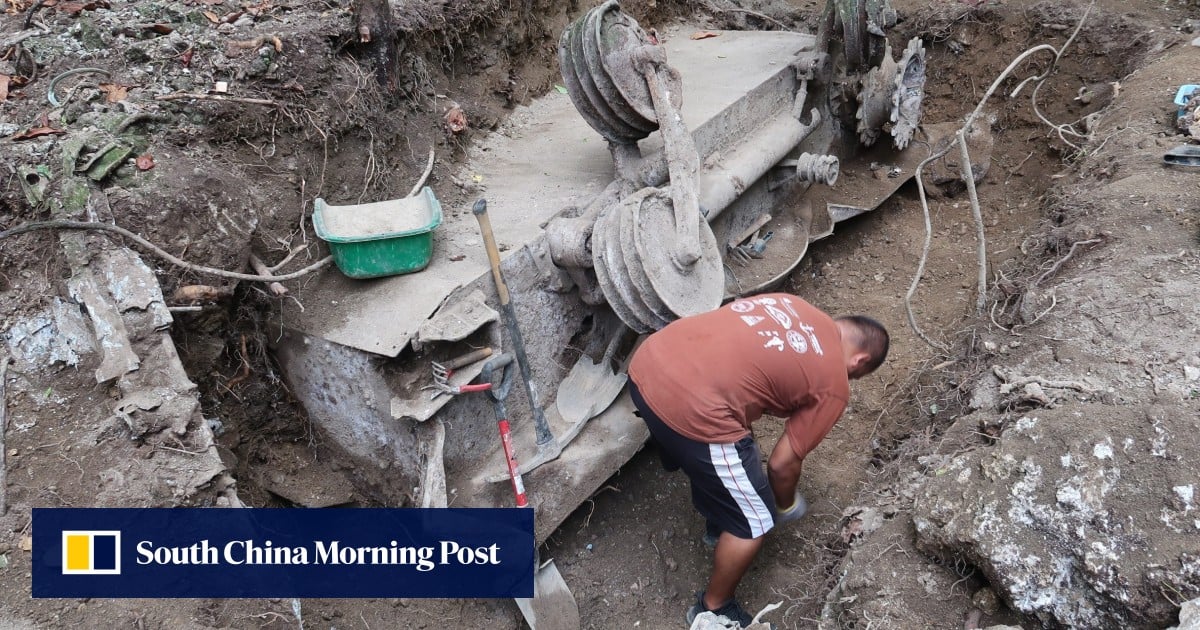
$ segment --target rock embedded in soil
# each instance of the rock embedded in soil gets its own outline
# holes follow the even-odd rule
[[[1179,615],[1179,624],[1168,630],[1200,630],[1200,597],[1184,603],[1181,608]]]
[[[1011,425],[994,449],[983,449],[951,459],[943,473],[925,483],[913,509],[919,547],[942,557],[961,556],[982,571],[1013,608],[1049,624],[1076,627],[1127,627],[1170,623],[1176,607],[1161,593],[1175,591],[1192,594],[1199,588],[1200,556],[1189,542],[1195,536],[1194,519],[1186,506],[1177,510],[1181,475],[1188,475],[1177,463],[1200,459],[1200,446],[1193,441],[1174,440],[1167,455],[1156,447],[1174,412],[1165,407],[1123,408],[1091,404],[1065,409],[1042,410]]]

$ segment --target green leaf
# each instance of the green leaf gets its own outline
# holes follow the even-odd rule
[[[567,89],[563,86],[562,85],[554,84],[554,89],[560,93],[566,94],[567,93]]]

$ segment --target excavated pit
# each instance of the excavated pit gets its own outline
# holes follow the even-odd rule
[[[831,237],[811,245],[799,268],[782,286],[835,313],[863,313],[880,318],[896,337],[888,364],[869,379],[854,384],[850,410],[806,464],[802,485],[809,498],[811,514],[799,526],[773,534],[738,592],[747,608],[754,611],[769,603],[783,600],[783,627],[815,627],[850,540],[858,538],[845,511],[897,485],[901,470],[917,469],[916,458],[934,448],[941,434],[962,411],[980,361],[969,340],[990,325],[971,316],[975,293],[975,242],[969,204],[961,185],[931,199],[934,239],[925,276],[914,304],[919,323],[934,339],[955,348],[949,355],[934,351],[913,336],[904,316],[903,298],[920,255],[923,230],[915,185],[909,184],[876,212],[839,224]],[[551,537],[550,551],[580,600],[585,620],[591,610],[627,627],[677,618],[710,569],[709,551],[699,543],[704,524],[692,511],[686,479],[663,471],[652,448],[639,454]],[[1074,152],[1049,138],[1025,99],[997,98],[986,111],[993,119],[986,148],[971,144],[988,171],[979,186],[991,268],[1017,277],[1062,253],[1046,234],[1060,220],[1061,194],[1050,193],[1071,170]],[[1020,52],[1043,41],[1060,46],[1068,34],[1057,25],[1074,23],[1080,14],[1043,5],[1022,13],[1009,9],[974,11],[962,6],[906,14],[894,37],[924,34],[929,52],[924,124],[954,122],[975,106],[990,81]],[[1142,61],[1126,44],[1147,37],[1140,27],[1109,15],[1093,16],[1038,99],[1048,118],[1073,122],[1106,107],[1104,100],[1077,100],[1078,90],[1120,80]],[[946,627],[954,627],[971,606],[969,596],[987,582],[965,561],[958,568],[956,592],[966,594],[965,600],[921,601],[945,613]],[[831,627],[873,627],[849,603]],[[756,433],[761,445],[769,448],[781,434],[778,422],[765,421]],[[992,623],[1022,623],[1021,616],[1001,611],[987,618]],[[1014,313],[999,309],[997,317],[1009,327]],[[886,577],[872,588],[888,590]],[[1045,66],[1034,64],[1022,78]],[[1020,79],[1004,84],[1010,91]]]
[[[739,592],[749,609],[784,599],[784,609],[775,617],[789,627],[812,627],[836,578],[837,564],[848,548],[842,510],[895,483],[895,467],[930,449],[964,405],[965,390],[978,366],[968,339],[990,323],[969,316],[974,300],[974,230],[964,192],[931,200],[934,243],[914,309],[925,332],[955,349],[949,354],[936,353],[913,336],[904,318],[903,295],[920,254],[923,231],[915,190],[908,184],[874,213],[839,224],[833,235],[810,246],[800,266],[781,286],[834,313],[867,313],[885,322],[896,338],[888,364],[866,382],[857,383],[849,412],[807,463],[803,482],[812,512],[798,527],[774,534]],[[389,487],[389,466],[365,467],[312,423],[285,381],[274,354],[295,301],[267,298],[244,285],[219,309],[179,317],[171,332],[192,380],[199,384],[204,417],[222,420],[216,437],[222,460],[238,480],[239,497],[251,506],[363,506],[393,504],[413,489]],[[547,547],[575,592],[586,627],[673,627],[708,571],[709,558],[682,476],[663,474],[652,451],[642,449],[550,535]],[[387,142],[351,123],[332,141],[320,126],[305,126],[308,136],[286,154],[298,167],[280,174],[264,166],[235,183],[198,180],[206,190],[244,185],[258,173],[297,202],[285,211],[264,191],[250,206],[265,219],[277,260],[283,253],[275,239],[296,234],[296,212],[318,183],[350,197],[404,193],[421,168],[424,147],[433,142],[455,157],[440,158],[431,183],[453,206],[486,192],[487,181],[473,181],[450,162],[466,162],[460,136],[425,131]],[[989,163],[980,190],[992,267],[1015,277],[1063,254],[1053,234],[1061,196],[1047,193],[1074,175],[1071,163],[1084,157],[1054,140],[1029,108],[1028,98],[996,99],[990,109],[991,135],[976,157]],[[957,122],[1014,55],[1037,43],[1063,44],[1080,12],[1047,3],[1020,8],[943,7],[935,11],[898,1],[903,20],[893,33],[895,48],[912,36],[922,36],[928,50],[924,123]],[[1038,97],[1048,118],[1068,123],[1104,109],[1112,95],[1103,88],[1133,71],[1153,38],[1128,17],[1094,14]],[[336,619],[338,627],[429,626],[445,622],[464,627],[521,627],[512,602],[370,601],[355,603],[305,600],[306,615]],[[212,627],[264,622],[263,611],[287,612],[288,603],[236,602],[136,604],[131,608],[34,605],[14,587],[2,603],[14,617],[88,625],[98,613],[159,621],[190,617]],[[481,129],[505,130],[506,106],[553,90],[554,72],[508,60],[495,68],[494,91],[472,90]],[[9,440],[9,446],[31,455],[22,484],[52,488],[77,483],[35,457],[51,440],[22,435]],[[412,99],[439,119],[450,104],[436,92],[468,82],[456,72],[435,72],[432,81],[412,87]],[[236,158],[252,161],[274,136],[261,120],[244,120],[221,132],[255,147]],[[703,28],[768,25],[745,14],[726,14],[703,24],[658,24],[666,37],[684,38]],[[323,96],[352,97],[341,113],[348,118],[379,115],[352,101],[356,97],[377,106],[369,83],[352,77],[350,86]],[[566,371],[582,351],[576,334],[568,332],[542,360]],[[811,15],[795,8],[763,6],[760,11],[807,32]],[[496,62],[495,41],[464,45],[467,60],[489,68]],[[46,405],[22,398],[12,403],[18,417],[37,415]],[[16,259],[10,244],[0,244],[7,266],[33,274],[37,269]],[[757,438],[768,446],[779,437],[779,422],[764,421]],[[195,251],[220,260],[221,249],[197,233]],[[435,255],[474,257],[482,249],[465,237],[460,249]],[[551,39],[571,16],[556,15],[540,26]],[[405,181],[382,181],[385,164],[411,174]],[[292,294],[300,304],[319,291],[302,281]],[[984,584],[979,574],[964,565],[961,578],[972,588]],[[0,290],[21,291],[21,279],[4,274]],[[136,214],[145,229],[170,237],[170,230]],[[55,498],[43,492],[16,496],[38,505]],[[428,51],[410,62],[416,72],[437,57]],[[1011,326],[1015,314],[1004,301],[997,322]],[[169,289],[198,280],[185,275],[163,283]],[[404,373],[403,364],[385,365],[385,379]],[[886,169],[865,169],[851,176],[886,177]],[[505,17],[536,32],[526,14]],[[947,614],[958,614],[961,601],[946,601]],[[362,396],[351,386],[329,396]],[[994,620],[1020,622],[1022,618],[1001,612]],[[588,169],[611,169],[604,156]],[[1044,58],[1019,77],[1045,68]],[[1099,94],[1083,100],[1081,86]],[[487,408],[470,411],[490,421]]]
[[[755,607],[783,597],[788,604],[784,620],[801,626],[820,614],[831,573],[845,550],[842,507],[858,503],[862,487],[877,487],[892,461],[929,447],[962,406],[961,393],[930,368],[948,358],[930,350],[911,335],[903,316],[902,297],[919,255],[922,231],[915,187],[909,184],[874,214],[840,224],[828,240],[812,244],[799,268],[781,285],[836,313],[863,312],[880,318],[898,337],[887,368],[856,389],[851,410],[806,468],[805,488],[816,499],[811,520],[772,539],[742,588]],[[708,564],[682,477],[662,474],[653,452],[639,452],[551,537],[549,551],[574,589],[585,620],[605,609],[603,618],[633,621],[674,618],[679,602],[699,586]],[[1020,247],[1047,229],[1048,196],[1060,173],[1069,172],[1073,151],[1049,139],[1025,99],[996,99],[988,111],[990,138],[972,147],[987,173],[980,185],[992,267],[1010,271],[1031,267],[1054,251]],[[1026,14],[964,8],[911,14],[895,36],[924,35],[930,48],[924,124],[953,123],[972,107],[989,81],[1021,50],[1042,41],[1061,44],[1069,34],[1056,26],[1079,14],[1043,6]],[[915,308],[921,325],[936,339],[960,349],[961,330],[982,325],[971,318],[975,245],[966,194],[942,176],[948,195],[938,194],[931,206],[935,241]],[[1077,99],[1079,88],[1115,82],[1132,70],[1137,60],[1111,42],[1142,36],[1132,25],[1104,16],[1093,18],[1039,97],[1048,118],[1072,122],[1104,108],[1106,101]],[[894,165],[882,164],[849,173],[849,177],[881,177]],[[758,435],[765,445],[775,442],[779,425],[768,422]],[[667,37],[687,35],[689,28],[666,28]],[[573,353],[555,358],[560,367],[571,365]],[[990,51],[986,62],[971,58],[976,50]],[[979,576],[964,566],[963,579],[979,581]],[[949,377],[953,384],[966,383],[969,373]],[[629,563],[631,549],[648,561]],[[1011,37],[1026,28],[1024,39]],[[894,166],[912,169],[916,162]]]

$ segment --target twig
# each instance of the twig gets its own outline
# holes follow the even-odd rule
[[[1013,176],[1019,173],[1020,169],[1035,155],[1035,151],[1031,151],[1026,157],[1013,168],[1008,171],[1008,176],[1005,180],[1005,184],[1006,186]]]
[[[993,324],[998,328],[1006,332],[1019,336],[1021,336],[1012,329],[1006,328],[998,322],[995,315],[996,307],[1000,303],[997,299],[993,304],[990,310],[990,318]],[[1006,297],[1005,308],[1007,308],[1008,300]]]
[[[957,133],[965,164],[964,173],[970,173],[970,157],[965,144],[965,130],[969,129],[982,112],[984,107],[1003,81],[1028,57],[1042,51],[1052,51],[1055,55],[1055,62],[1044,74],[1022,81],[1011,95],[1015,97],[1023,87],[1032,80],[1039,80],[1039,87],[1049,75],[1066,49],[1081,29],[1091,7],[1090,5],[1075,31],[1060,50],[1048,44],[1042,44],[1031,48],[1018,55],[994,81]],[[932,236],[927,198],[922,175],[925,166],[949,153],[955,143],[951,142],[943,149],[929,156],[919,164],[916,170],[919,197],[925,217],[926,233],[925,246],[910,288],[905,298],[906,313],[910,325],[919,338],[935,348],[946,351],[946,347],[933,341],[924,334],[916,324],[911,304],[923,274]],[[980,262],[980,296],[986,291],[986,254],[980,216],[977,220],[977,232],[979,236]],[[978,218],[980,214],[977,197],[972,194],[972,210]],[[973,177],[966,177],[969,191],[974,189]],[[977,302],[977,311],[982,314],[983,306],[982,297]]]
[[[235,49],[258,49],[267,43],[271,43],[276,52],[283,52],[283,43],[277,35],[270,35],[268,36],[262,36],[248,40],[237,40],[229,42],[229,47]]]
[[[998,365],[994,365],[993,372],[1005,385],[1001,387],[1001,394],[1029,384],[1034,383],[1046,388],[1069,389],[1085,393],[1094,393],[1098,391],[1095,387],[1078,381],[1067,381],[1051,380],[1036,376],[1017,377],[1014,373],[1008,372]]]
[[[249,260],[251,266],[256,273],[263,276],[273,276],[270,268],[266,266],[258,256],[251,254]],[[282,296],[288,293],[288,289],[279,282],[270,282],[267,289],[276,297]]]
[[[92,222],[60,221],[31,222],[30,223],[0,232],[0,240],[21,234],[42,230],[97,230],[115,233],[131,240],[154,254],[175,265],[198,273],[251,282],[280,282],[295,279],[317,271],[331,263],[333,258],[328,256],[295,272],[276,276],[261,276],[228,271],[191,263],[181,260],[131,231],[111,224]]]
[[[0,517],[5,516],[7,509],[6,459],[6,447],[4,438],[6,430],[6,382],[8,367],[10,360],[9,356],[0,356]]]
[[[306,249],[306,245],[302,245],[288,251],[288,254],[279,262],[267,268],[273,273],[284,266],[294,258],[299,253]]]
[[[267,611],[267,612],[255,615],[251,615],[245,618],[253,618],[267,620],[267,625],[274,623],[277,620],[281,620],[286,622],[289,619],[284,615],[280,613],[272,611]]]
[[[169,101],[189,99],[223,101],[279,107],[279,103],[274,100],[243,97],[178,92],[174,93],[156,96],[154,100],[163,101]]]
[[[1051,295],[1052,299],[1051,304],[1043,311],[1037,315],[1036,315],[1034,319],[1025,325],[1027,327],[1035,324],[1052,311],[1057,305],[1057,291],[1053,290]]]
[[[240,355],[242,367],[238,375],[228,381],[226,387],[232,390],[232,387],[249,378],[250,374],[250,367],[246,345],[246,335],[242,334],[240,338]]]
[[[377,160],[375,154],[375,139],[373,131],[368,127],[369,138],[369,142],[363,180],[363,187],[358,198],[358,203],[362,203],[377,173]]]
[[[949,146],[937,155],[932,154],[919,164],[916,170],[916,180],[923,213],[925,232],[922,253],[912,281],[904,299],[907,318],[910,326],[918,337],[928,345],[943,352],[949,352],[948,346],[935,341],[926,335],[917,324],[912,307],[912,300],[916,293],[923,275],[929,252],[932,239],[932,231],[929,207],[923,184],[922,171],[927,164],[943,155],[949,151]]]
[[[433,146],[431,145],[426,167],[422,175],[409,193],[408,197],[412,197],[416,196],[423,186],[430,175],[434,165],[435,157],[435,151]]]
[[[0,51],[6,50],[32,37],[46,34],[50,32],[38,29],[31,29],[27,23],[24,30],[11,34],[0,40]]]
[[[203,455],[207,451],[190,451],[183,449],[168,446],[159,444],[160,445],[155,445],[155,448],[194,456]]]
[[[1073,32],[1061,48],[1055,50],[1055,57],[1050,67],[1041,75],[1031,79],[1038,81],[1031,96],[1031,103],[1035,114],[1044,123],[1056,131],[1060,139],[1066,144],[1077,150],[1081,148],[1066,139],[1063,134],[1065,131],[1081,139],[1090,139],[1089,135],[1079,134],[1072,126],[1055,124],[1042,114],[1037,103],[1037,95],[1045,81],[1056,68],[1063,54],[1076,38],[1081,30],[1095,4],[1095,0],[1093,0],[1088,6]],[[1015,97],[1030,79],[1023,82],[1013,91],[1012,96]]]
[[[965,132],[968,127],[958,130],[957,137],[963,162],[961,170],[967,188],[973,216],[977,232],[978,286],[976,305],[976,315],[982,315],[986,303],[987,277],[986,238],[977,191],[975,184],[971,159],[965,137]]]
[[[168,311],[173,313],[178,312],[200,312],[204,310],[204,306],[169,306]]]
[[[25,29],[30,29],[34,15],[44,6],[46,0],[36,0],[27,11],[25,19],[22,28]]]
[[[304,626],[303,617],[301,611],[301,601],[297,598],[293,598],[291,601],[291,607],[294,615],[298,623],[298,630],[304,630]]]
[[[1102,239],[1089,239],[1087,240],[1077,241],[1072,244],[1067,254],[1060,259],[1048,270],[1040,276],[1031,284],[1030,289],[1036,288],[1042,282],[1058,271],[1065,262],[1071,258],[1077,248],[1081,245],[1088,245],[1101,242]]]

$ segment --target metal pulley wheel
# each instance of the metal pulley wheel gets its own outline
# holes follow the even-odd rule
[[[658,45],[631,17],[621,11],[617,0],[609,0],[587,12],[564,31],[559,44],[560,68],[568,94],[576,108],[588,124],[607,140],[619,144],[633,144],[658,129],[658,118],[645,80],[633,63],[632,54],[640,47]],[[673,104],[677,109],[681,104],[681,79],[677,72],[667,67],[663,72]]]
[[[850,69],[856,69],[864,64],[868,53],[866,0],[834,0],[836,7],[837,24],[840,24],[845,58],[847,65]]]
[[[724,274],[717,242],[707,222],[701,217],[697,217],[702,257],[694,264],[683,269],[674,263],[672,256],[676,215],[669,192],[654,188],[644,188],[604,211],[597,220],[592,235],[593,264],[600,286],[613,310],[629,327],[643,334],[660,329],[675,319],[712,310],[720,305],[724,288]]]
[[[883,57],[886,44],[886,29],[895,25],[897,18],[896,12],[890,5],[889,0],[831,0],[835,31],[839,33],[843,44],[842,49],[847,68],[852,71],[869,66],[877,65]]]

